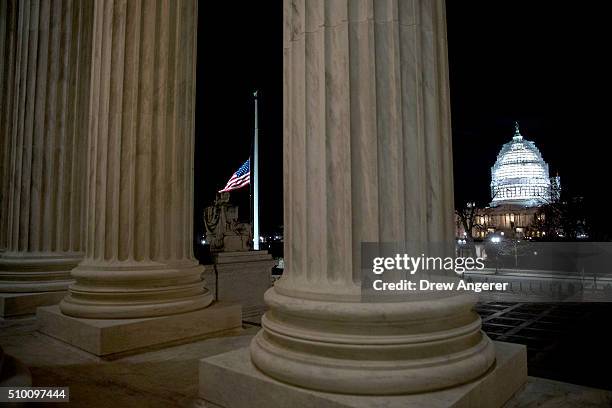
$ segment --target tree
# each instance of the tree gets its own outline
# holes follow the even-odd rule
[[[479,207],[477,207],[475,202],[467,202],[464,206],[454,209],[457,216],[457,226],[463,228],[465,232],[465,239],[469,242],[473,242],[473,231],[476,230],[486,231],[488,226],[486,222],[481,223],[477,222],[478,218],[483,213],[479,213]]]
[[[483,215],[478,213],[479,208],[477,206],[475,202],[468,202],[463,206],[455,209],[455,213],[457,214],[458,218],[457,227],[462,226],[466,234],[466,240],[472,242],[473,240],[473,230],[476,229],[483,231],[487,230],[489,226],[487,222],[485,216],[485,221],[481,223],[476,222],[479,215]],[[493,199],[497,194],[497,193],[493,195]]]
[[[550,196],[541,198],[545,202],[534,215],[534,219],[531,226],[534,230],[542,232],[548,240],[562,239],[572,241],[584,237],[586,226],[584,208],[584,201],[582,197],[565,197],[557,183],[551,184]]]
[[[473,235],[472,230],[475,226],[476,214],[476,206],[474,202],[467,202],[466,205],[456,209],[455,211],[458,217],[458,223],[460,223],[464,230],[466,235],[466,240],[473,241]]]

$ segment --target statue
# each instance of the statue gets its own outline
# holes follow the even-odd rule
[[[205,208],[204,213],[204,222],[206,230],[205,240],[209,243],[212,252],[247,251],[252,250],[252,235],[251,224],[247,223],[240,223],[238,220],[238,206],[231,205],[229,201],[230,192],[224,192],[217,195],[213,205]]]

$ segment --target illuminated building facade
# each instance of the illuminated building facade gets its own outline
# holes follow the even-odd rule
[[[491,170],[491,201],[489,207],[476,209],[473,222],[472,237],[478,239],[497,232],[520,238],[542,237],[544,232],[539,231],[534,226],[538,221],[537,217],[545,217],[539,210],[542,205],[558,200],[560,192],[560,176],[550,178],[548,164],[544,161],[541,153],[532,141],[527,140],[521,135],[518,122],[515,122],[515,131],[512,140],[503,145]],[[459,218],[457,236],[461,238],[467,235]]]

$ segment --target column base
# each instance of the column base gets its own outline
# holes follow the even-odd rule
[[[56,292],[44,292],[22,293],[0,293],[0,317],[11,317],[31,314],[35,314],[38,307],[45,306],[56,305],[67,295],[68,291],[58,291]]]
[[[71,252],[67,253],[27,252],[12,252],[4,251],[0,257],[0,292],[6,293],[58,292],[67,290],[74,280],[71,276],[71,270],[76,267],[82,259],[82,254]]]
[[[203,267],[194,260],[186,258],[178,261],[161,262],[153,261],[104,261],[98,262],[88,258],[70,273],[76,281],[69,287],[69,293],[60,304],[60,310],[64,315],[87,319],[134,319],[166,316],[194,311],[206,308],[214,301],[201,278]]]
[[[264,293],[272,286],[271,279],[271,270],[275,263],[268,251],[244,251],[242,252],[221,252],[214,255],[215,265],[205,265],[204,278],[210,291],[216,300],[220,301],[239,302],[242,306],[242,320],[259,320],[267,308],[264,302]]]
[[[248,347],[200,360],[199,389],[199,398],[195,406],[205,407],[242,408],[257,406],[270,408],[283,407],[303,408],[315,406],[321,408],[416,408],[427,407],[431,408],[474,407],[491,408],[500,407],[519,391],[527,379],[527,363],[525,346],[511,343],[495,342],[496,363],[485,375],[474,381],[463,385],[438,391],[419,394],[380,396],[367,396],[327,393],[301,388],[277,381],[259,371],[251,362]]]
[[[57,306],[42,307],[37,310],[37,317],[39,325],[39,331],[98,356],[107,356],[113,354],[133,351],[147,347],[180,342],[193,339],[213,333],[233,329],[241,328],[241,309],[239,304],[226,302],[217,302],[207,308],[191,312],[148,318],[126,319],[94,319],[76,318],[63,314]]]

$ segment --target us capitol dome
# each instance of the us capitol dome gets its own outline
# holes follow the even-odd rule
[[[548,165],[544,160],[539,150],[532,141],[525,140],[520,132],[518,122],[515,122],[515,132],[512,140],[504,144],[491,171],[491,192],[492,200],[489,206],[496,207],[503,205],[513,205],[525,207],[536,207],[550,202],[553,195],[558,194],[558,189],[550,186],[559,185],[559,178],[555,177],[551,182]]]

